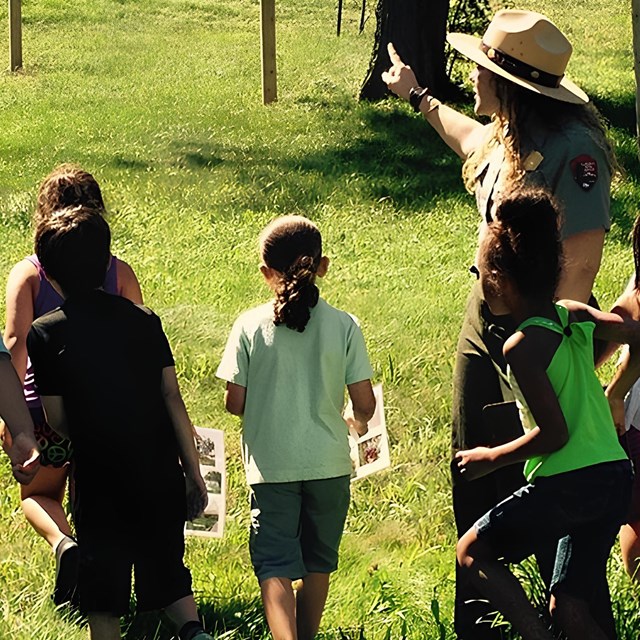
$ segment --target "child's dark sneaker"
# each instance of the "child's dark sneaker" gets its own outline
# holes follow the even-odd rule
[[[56,563],[56,573],[55,586],[53,594],[53,600],[56,605],[61,605],[67,603],[75,604],[79,567],[79,548],[76,541],[69,536],[65,536],[58,544],[55,549]]]

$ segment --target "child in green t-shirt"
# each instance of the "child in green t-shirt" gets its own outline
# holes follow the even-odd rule
[[[242,314],[234,324],[217,375],[227,382],[225,401],[227,411],[243,417],[242,444],[247,481],[251,488],[251,560],[260,585],[267,621],[274,637],[286,640],[312,640],[318,630],[328,591],[330,574],[337,568],[339,544],[348,508],[351,467],[347,427],[342,416],[345,384],[355,409],[349,425],[359,434],[365,433],[376,406],[370,380],[372,375],[362,332],[352,316],[327,304],[319,295],[316,278],[325,276],[330,262],[323,254],[320,230],[303,216],[287,216],[276,219],[263,230],[260,239],[261,272],[274,295],[274,300]],[[292,582],[301,579],[302,586],[294,597]]]
[[[551,585],[551,614],[569,638],[614,639],[615,630],[606,576],[606,561],[629,503],[632,478],[630,464],[618,441],[608,404],[594,370],[594,338],[633,344],[640,343],[640,324],[572,301],[553,302],[562,264],[557,205],[545,191],[523,189],[504,196],[498,204],[494,221],[489,224],[481,243],[478,266],[483,294],[494,314],[511,314],[519,327],[505,343],[504,350],[525,433],[513,441],[492,448],[482,447],[456,453],[462,476],[473,479],[509,464],[525,462],[525,475],[529,483],[483,516],[459,540],[456,553],[463,573],[512,624],[525,640],[553,638],[504,562],[516,563],[533,554],[539,547],[558,543]],[[638,371],[636,359],[628,363],[626,376]]]

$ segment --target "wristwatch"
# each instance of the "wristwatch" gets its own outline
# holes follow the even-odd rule
[[[417,86],[410,89],[409,96],[409,102],[415,112],[420,112],[420,106],[424,98],[426,98],[428,102],[428,109],[425,113],[425,115],[436,109],[440,106],[441,102],[431,95],[428,88],[424,88]]]

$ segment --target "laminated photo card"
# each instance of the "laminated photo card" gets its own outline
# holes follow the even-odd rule
[[[364,436],[359,436],[351,430],[349,436],[350,451],[353,468],[352,481],[357,480],[386,468],[390,466],[389,446],[384,411],[382,384],[376,384],[373,389],[376,400],[376,410],[368,425],[368,431]],[[352,405],[349,400],[344,412],[345,417],[352,415],[353,411]]]
[[[206,485],[208,494],[208,503],[202,515],[194,520],[186,523],[185,532],[189,535],[220,538],[223,536],[226,510],[226,468],[223,431],[214,429],[194,427],[197,434],[196,445],[199,457],[200,471]]]

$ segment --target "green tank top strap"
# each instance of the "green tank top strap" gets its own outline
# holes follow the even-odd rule
[[[541,317],[533,317],[529,318],[523,322],[517,327],[517,331],[521,331],[528,327],[533,326],[544,328],[563,335],[570,336],[571,334],[571,330],[568,323],[568,310],[564,307],[560,305],[555,305],[559,317],[562,324],[547,318]]]

